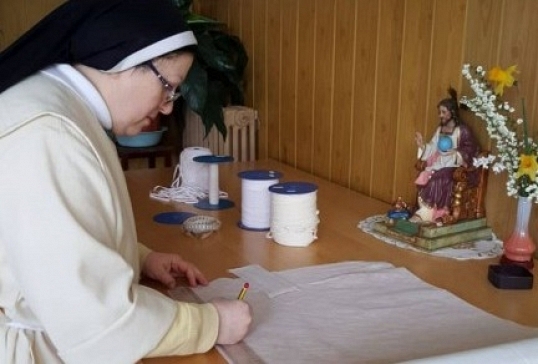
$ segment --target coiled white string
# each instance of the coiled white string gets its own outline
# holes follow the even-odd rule
[[[244,178],[242,180],[242,188],[241,225],[246,229],[254,229],[267,230],[270,226],[270,196],[269,187],[279,182],[278,178],[271,178],[263,180],[255,180]]]
[[[174,170],[173,181],[170,187],[156,186],[150,193],[151,198],[167,202],[171,201],[192,204],[197,203],[199,199],[207,198],[209,189],[209,166],[205,163],[199,163],[192,160],[198,156],[212,155],[212,153],[208,148],[198,147],[188,147],[183,150],[180,155],[180,161]],[[227,197],[227,193],[219,191],[219,196],[223,197]]]
[[[319,223],[319,212],[316,205],[317,197],[317,191],[301,194],[289,194],[271,193],[271,218],[270,231],[267,236],[282,245],[296,247],[305,247],[317,239],[317,227]]]

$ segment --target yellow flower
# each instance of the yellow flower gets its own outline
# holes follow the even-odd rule
[[[505,70],[497,66],[492,68],[488,73],[488,80],[496,84],[495,86],[494,93],[498,95],[502,96],[503,94],[504,87],[512,87],[515,81],[513,74],[517,72],[517,67],[518,66],[514,65],[509,67]]]
[[[533,182],[536,180],[536,174],[538,170],[538,163],[536,159],[536,155],[520,154],[520,160],[519,167],[516,175],[516,179],[526,174]]]

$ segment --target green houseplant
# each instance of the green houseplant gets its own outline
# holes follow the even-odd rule
[[[226,128],[224,122],[223,107],[230,105],[244,105],[244,90],[243,85],[245,69],[248,61],[248,57],[244,46],[239,38],[227,32],[223,24],[217,21],[192,12],[192,0],[173,0],[181,11],[187,23],[197,38],[198,44],[193,65],[181,87],[182,98],[178,99],[175,109],[181,112],[185,106],[189,108],[200,116],[205,127],[206,136],[214,125],[222,135],[226,138]]]

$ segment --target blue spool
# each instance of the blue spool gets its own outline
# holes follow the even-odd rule
[[[277,179],[281,178],[282,174],[282,173],[276,171],[268,170],[249,170],[247,171],[243,171],[238,173],[238,176],[243,179],[252,180],[270,180]]]
[[[211,163],[209,164],[216,163],[220,163],[231,162],[234,160],[232,156],[209,155],[204,155],[202,156],[197,156],[193,158],[194,161],[204,163]]]
[[[188,218],[196,215],[196,214],[188,212],[177,212],[173,211],[175,212],[166,212],[160,213],[154,216],[153,219],[155,222],[163,224],[179,224],[177,225],[183,224],[184,221]]]
[[[304,194],[313,192],[318,189],[317,185],[312,183],[306,182],[282,182],[284,183],[279,183],[269,187],[269,191],[274,193],[290,195]]]

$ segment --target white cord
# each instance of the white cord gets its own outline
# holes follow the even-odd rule
[[[267,236],[283,246],[303,247],[308,245],[317,238],[317,228],[319,221],[319,212],[316,207],[317,191],[301,194],[289,194],[271,193],[271,218],[270,231]]]
[[[207,198],[209,189],[209,165],[205,163],[198,163],[192,159],[198,156],[212,155],[212,153],[208,148],[198,147],[188,147],[183,150],[180,155],[180,161],[174,170],[173,181],[170,187],[156,186],[150,193],[150,198],[166,202],[179,202],[191,204],[197,203],[199,199]],[[219,191],[219,196],[225,198],[229,195],[225,192]]]
[[[278,183],[279,179],[258,180],[242,179],[242,191],[241,224],[247,228],[256,229],[269,229],[270,225],[270,196],[269,187],[274,184]]]

